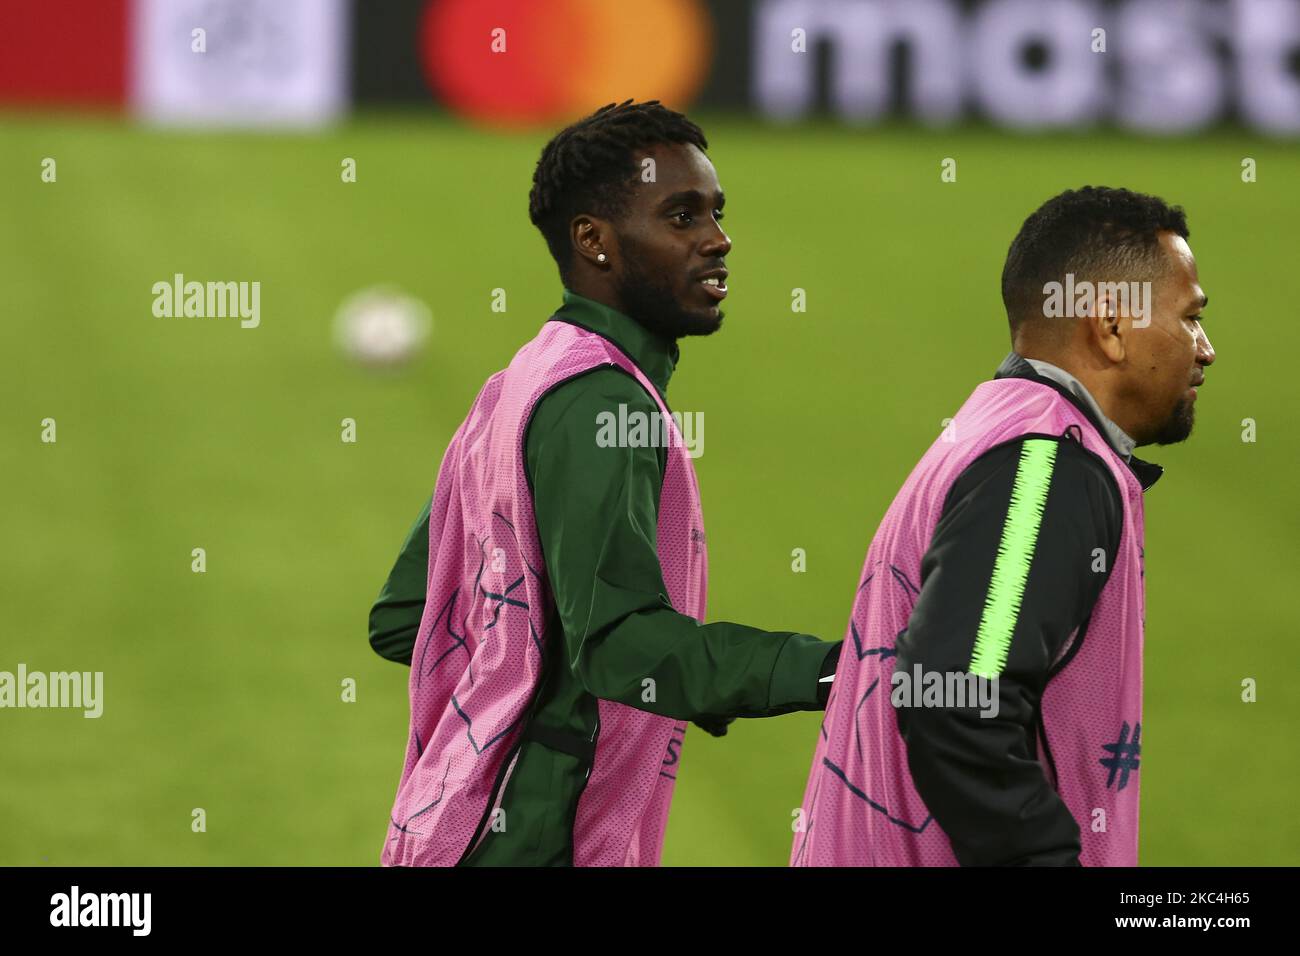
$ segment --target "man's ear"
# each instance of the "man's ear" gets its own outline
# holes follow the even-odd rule
[[[570,225],[571,242],[576,256],[580,256],[596,269],[606,271],[611,268],[617,249],[617,242],[611,224],[606,220],[584,214],[574,218]]]
[[[1128,319],[1121,314],[1113,290],[1101,288],[1095,300],[1092,314],[1084,318],[1090,336],[1105,357],[1110,361],[1117,364],[1123,362],[1127,353],[1127,339],[1130,329]]]

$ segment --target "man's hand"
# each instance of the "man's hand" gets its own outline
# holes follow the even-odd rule
[[[715,737],[721,737],[726,735],[728,726],[736,718],[732,717],[707,717],[694,721],[695,725],[699,727]]]

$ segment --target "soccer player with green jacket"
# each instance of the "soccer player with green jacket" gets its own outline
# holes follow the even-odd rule
[[[599,702],[607,701],[698,725],[720,737],[732,719],[823,709],[840,645],[796,632],[770,632],[731,622],[702,623],[671,602],[660,551],[661,501],[672,449],[656,442],[597,442],[597,422],[661,414],[683,336],[713,333],[721,323],[731,240],[721,228],[723,197],[699,127],[655,102],[606,107],[560,133],[545,147],[535,173],[529,213],[547,241],[564,281],[563,301],[542,332],[600,336],[603,347],[628,359],[657,395],[617,364],[599,364],[564,379],[536,400],[526,425],[523,458],[549,601],[538,645],[545,662],[510,771],[498,774],[500,786],[458,862],[471,865],[564,865],[582,861],[574,828],[594,825],[578,812],[590,776],[601,764]],[[370,644],[385,658],[410,665],[417,646],[430,574],[430,508],[427,503],[412,527],[370,615]],[[435,790],[403,819],[394,816],[391,841],[414,841],[445,798]],[[675,779],[681,732],[669,741],[658,776]],[[703,529],[671,530],[703,553]],[[458,667],[478,668],[466,647],[453,648]],[[408,772],[429,742],[422,738],[408,748]],[[463,728],[474,716],[447,710],[446,723]],[[617,862],[657,862],[654,851],[630,854]],[[641,177],[646,157],[657,166],[653,182]],[[415,850],[392,862],[420,861]],[[499,814],[509,826],[492,827]]]

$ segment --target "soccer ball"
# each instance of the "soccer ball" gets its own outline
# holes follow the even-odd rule
[[[345,355],[362,365],[378,367],[395,367],[406,363],[416,356],[428,337],[432,322],[429,308],[421,301],[390,287],[376,287],[361,291],[351,296],[340,305],[335,317],[335,332],[338,343]]]

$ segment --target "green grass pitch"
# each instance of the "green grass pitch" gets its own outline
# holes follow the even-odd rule
[[[0,469],[5,481],[1,668],[104,671],[104,716],[52,710],[0,711],[0,865],[376,864],[400,767],[407,722],[406,669],[375,657],[366,643],[366,612],[433,480],[444,447],[486,375],[501,367],[559,303],[559,281],[525,210],[531,174],[544,134],[499,136],[438,120],[371,116],[326,133],[296,136],[165,134],[106,120],[50,119],[0,117],[0,289],[6,303],[0,329]],[[712,565],[709,618],[841,637],[868,540],[901,481],[975,384],[989,377],[1008,347],[998,291],[1003,254],[1024,216],[1055,191],[1092,182],[1153,192],[1186,206],[1209,307],[1204,325],[1220,355],[1199,398],[1197,431],[1186,445],[1146,451],[1168,471],[1147,499],[1147,608],[1141,857],[1144,864],[1293,864],[1298,861],[1297,539],[1296,248],[1300,152],[1226,131],[1196,140],[1139,140],[1116,134],[1022,137],[986,130],[770,128],[702,117],[727,198],[732,293],[721,333],[687,343],[669,394],[674,408],[707,413],[706,453],[698,460]],[[815,714],[737,723],[721,741],[690,731],[667,837],[665,864],[784,865],[818,727]],[[386,281],[429,302],[435,323],[429,347],[408,370],[383,376],[349,365],[332,344],[330,317],[345,295]],[[153,317],[151,286],[179,272],[189,278],[262,282],[261,327],[242,330],[234,320]],[[942,158],[957,159],[957,182],[940,182]],[[43,418],[57,420],[57,444],[40,442]],[[357,159],[357,183],[340,182],[343,158]],[[357,443],[340,441],[341,419],[357,420]],[[1258,182],[1241,182],[1242,158],[1257,160]],[[807,313],[790,312],[792,289],[806,289]],[[194,547],[207,550],[207,573],[190,572]],[[1242,679],[1257,680],[1258,702],[1241,702]],[[42,158],[57,160],[57,182],[41,182]],[[791,572],[792,549],[806,549],[807,572]],[[341,702],[341,681],[357,680],[357,702]],[[206,810],[207,832],[191,832],[192,809]],[[507,290],[507,312],[490,310],[495,288]],[[1257,442],[1241,441],[1245,418],[1256,420]]]

